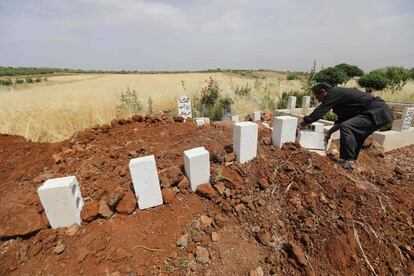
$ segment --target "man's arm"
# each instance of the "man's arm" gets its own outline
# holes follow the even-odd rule
[[[326,142],[330,139],[332,134],[337,131],[340,127],[340,125],[335,123],[325,134],[325,140]]]

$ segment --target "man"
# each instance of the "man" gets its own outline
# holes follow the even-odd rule
[[[328,141],[333,133],[339,129],[340,131],[340,165],[347,169],[351,170],[355,168],[355,163],[365,139],[372,133],[393,120],[392,114],[388,106],[382,99],[360,91],[356,89],[335,87],[325,83],[321,83],[314,86],[312,89],[316,99],[321,103],[309,116],[305,116],[300,126],[302,128],[322,118],[331,108],[338,118],[332,128],[328,130],[325,136],[325,141]]]

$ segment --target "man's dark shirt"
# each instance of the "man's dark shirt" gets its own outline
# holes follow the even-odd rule
[[[331,109],[336,114],[338,118],[335,124],[339,124],[355,116],[363,114],[369,114],[376,125],[383,125],[393,120],[392,114],[387,104],[382,99],[360,91],[356,89],[346,88],[334,87],[329,89],[325,98],[319,106],[308,116],[304,116],[304,121],[308,124],[312,123],[320,119]]]

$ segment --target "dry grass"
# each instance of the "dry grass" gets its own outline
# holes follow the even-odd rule
[[[261,94],[268,93],[275,97],[282,92],[300,88],[300,83],[296,81],[287,81],[277,77],[269,78],[265,80],[256,80],[235,75],[218,73],[209,74],[205,73],[194,73],[192,74],[180,74],[124,75],[114,74],[98,75],[73,75],[49,77],[47,82],[24,85],[13,88],[0,88],[0,133],[21,135],[33,141],[53,142],[68,138],[74,133],[97,124],[106,123],[121,115],[117,113],[117,106],[119,105],[120,93],[128,88],[136,90],[145,107],[148,97],[152,97],[154,110],[158,111],[168,109],[176,111],[176,103],[179,96],[185,94],[189,95],[192,99],[199,94],[207,79],[211,76],[218,81],[223,93],[234,96],[234,89],[248,84],[252,88],[252,97],[245,99],[240,98],[235,102],[234,113],[244,115],[260,108]]]
[[[208,77],[212,77],[217,80],[224,94],[228,95],[236,100],[232,112],[242,117],[256,110],[263,110],[262,101],[264,95],[269,94],[272,98],[276,98],[284,91],[299,91],[302,85],[299,80],[287,81],[285,75],[273,72],[266,75],[265,79],[259,79],[226,73],[156,74],[147,75],[133,74],[124,75],[116,74],[84,74],[49,77],[47,82],[25,84],[12,88],[0,87],[0,133],[21,135],[33,141],[52,142],[58,141],[68,138],[76,132],[97,124],[109,123],[113,118],[125,115],[117,113],[121,92],[128,88],[137,90],[139,98],[146,108],[147,99],[151,96],[155,113],[167,109],[174,111],[177,109],[177,100],[180,95],[186,94],[192,99],[198,96]],[[414,83],[410,81],[402,91],[382,95],[386,100],[401,101],[414,101]],[[235,88],[247,85],[252,89],[250,97],[236,97],[234,93]],[[351,81],[347,86],[356,86]]]

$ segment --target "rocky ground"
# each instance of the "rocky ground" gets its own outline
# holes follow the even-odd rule
[[[270,145],[270,130],[260,126],[257,158],[244,165],[236,163],[232,151],[232,123],[216,123],[210,126],[197,127],[178,118],[135,116],[128,120],[113,121],[111,125],[97,126],[75,135],[69,140],[53,144],[30,142],[21,137],[0,135],[0,274],[14,275],[37,274],[73,275],[77,274],[140,275],[270,275],[357,275],[378,274],[409,275],[414,273],[414,145],[385,154],[374,144],[368,142],[358,162],[358,170],[350,173],[335,165],[335,153],[326,158],[305,150],[295,144],[287,144],[280,150]],[[50,228],[35,190],[47,179],[74,174],[78,179],[85,204],[82,214],[84,222],[81,226],[57,229]],[[130,158],[155,154],[165,205],[141,211],[137,209],[128,167]],[[183,151],[198,146],[205,146],[211,154],[212,185],[202,185],[195,194],[188,188],[188,181],[183,173]]]

